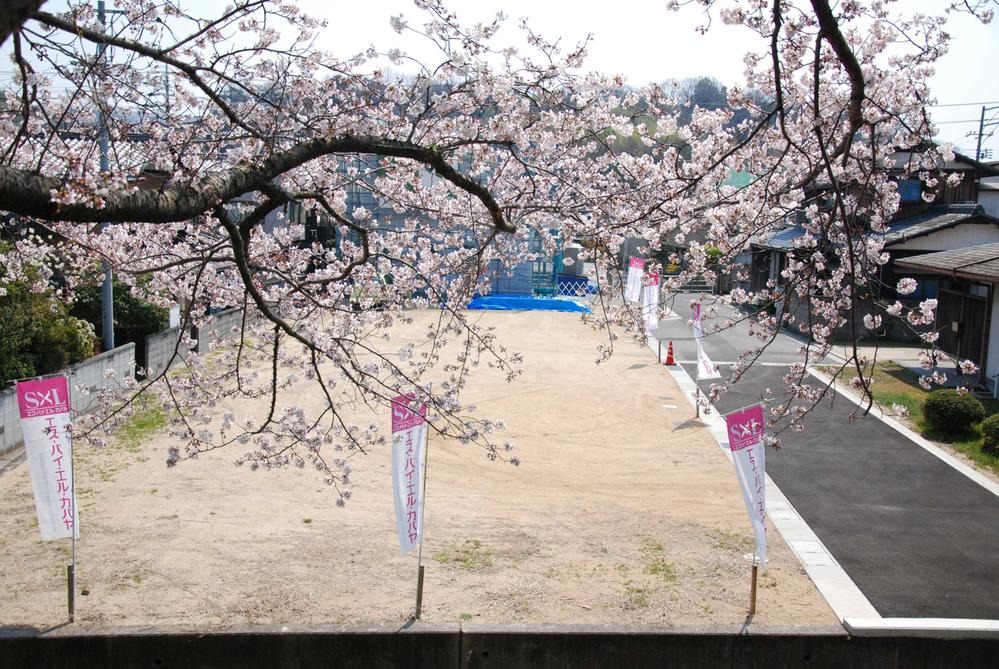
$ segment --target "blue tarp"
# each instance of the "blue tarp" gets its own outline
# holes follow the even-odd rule
[[[467,307],[471,310],[531,310],[554,311],[585,313],[591,313],[591,308],[574,300],[532,295],[502,294],[496,295],[476,296]]]

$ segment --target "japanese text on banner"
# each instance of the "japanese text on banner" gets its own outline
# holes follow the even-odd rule
[[[629,266],[625,291],[625,299],[632,302],[639,302],[642,288],[642,277],[644,272],[645,262],[643,258],[631,257],[629,261]]]
[[[427,434],[426,416],[426,405],[417,403],[415,392],[392,398],[392,432],[393,438],[392,457],[393,486],[397,528],[401,554],[407,554],[422,541],[423,464]]]
[[[765,427],[765,418],[762,405],[757,404],[729,414],[725,416],[729,444],[741,489],[754,532],[756,547],[756,555],[762,568],[766,569],[767,553],[766,497],[765,490],[765,448],[763,440]]]
[[[68,383],[66,377],[52,377],[47,379],[19,382],[17,388],[19,410],[40,532],[44,541],[79,536],[79,517],[73,488],[72,444],[68,429],[70,420]]]
[[[649,330],[658,327],[658,315],[660,283],[660,278],[658,272],[647,272],[644,278],[643,313],[646,327]]]

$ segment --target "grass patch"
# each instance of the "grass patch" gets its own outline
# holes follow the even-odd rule
[[[116,445],[131,453],[135,453],[139,451],[143,443],[155,434],[167,427],[168,422],[167,413],[159,407],[153,406],[148,406],[134,413],[116,432]]]
[[[434,560],[443,565],[453,565],[466,570],[473,571],[492,566],[495,559],[495,553],[483,549],[480,541],[476,539],[469,539],[460,545],[448,547],[438,552],[433,556]]]
[[[871,390],[876,402],[890,414],[893,403],[903,406],[908,410],[908,422],[916,431],[929,440],[945,444],[952,449],[964,455],[980,466],[999,475],[999,454],[986,453],[981,449],[982,437],[980,426],[974,425],[971,431],[965,434],[940,433],[927,425],[922,412],[922,404],[929,392],[918,385],[919,375],[891,361],[878,362],[873,372]],[[987,416],[999,413],[999,399],[985,398],[982,402]],[[853,375],[847,368],[840,380],[847,382]],[[819,370],[827,374],[834,372],[835,368],[820,366]]]
[[[664,557],[663,552],[663,546],[656,542],[646,541],[642,547],[641,552],[644,563],[643,573],[659,577],[666,583],[671,583],[677,581],[677,570],[675,565]]]
[[[727,531],[718,531],[714,537],[713,548],[740,553],[744,553],[752,551],[754,544],[754,538],[736,533]]]
[[[644,608],[648,606],[650,602],[650,596],[652,589],[642,585],[637,584],[631,580],[626,580],[624,583],[626,600],[629,607],[634,608]]]

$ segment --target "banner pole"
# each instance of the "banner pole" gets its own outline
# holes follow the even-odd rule
[[[757,595],[758,573],[757,556],[754,550],[752,569],[751,570],[751,587],[749,613],[750,615],[754,615],[756,611]]]
[[[422,553],[425,529],[424,523],[426,500],[427,472],[429,449],[429,424],[424,422],[424,435],[423,478],[423,482],[420,508],[418,561],[417,588],[414,619],[419,620],[422,612],[423,587],[424,583],[424,568],[422,564]]]
[[[700,417],[699,394],[699,386],[695,386],[695,417]]]
[[[71,490],[73,526],[71,532],[71,556],[72,564],[70,572],[69,615],[69,622],[75,622],[76,569],[77,565],[76,550],[76,540],[78,531],[77,524],[78,515],[76,489],[75,464],[75,449],[71,435],[67,433],[67,440],[70,445],[70,472],[72,484]],[[74,419],[72,408],[69,404],[73,393],[66,399],[70,409],[70,420]],[[67,389],[69,389],[69,381],[67,377]]]

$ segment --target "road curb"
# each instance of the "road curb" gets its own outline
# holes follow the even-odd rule
[[[768,474],[766,480],[766,503],[771,524],[776,528],[841,623],[848,618],[863,620],[880,620],[878,612],[796,510]],[[713,406],[710,413],[701,412],[701,419],[727,458],[732,462],[732,456],[728,446],[727,432],[719,412]],[[680,365],[668,366],[663,365],[690,404],[694,408],[696,383]],[[647,340],[647,345],[654,353],[658,351],[659,340],[651,336]]]

